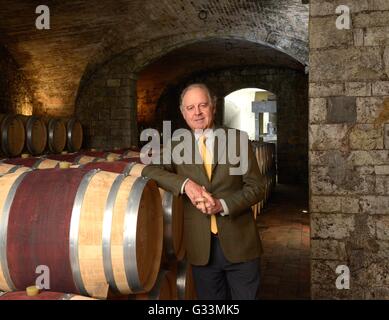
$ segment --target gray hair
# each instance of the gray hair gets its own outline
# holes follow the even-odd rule
[[[184,88],[180,96],[180,108],[181,112],[183,110],[183,106],[182,102],[185,95],[188,91],[195,88],[199,88],[204,90],[207,93],[209,100],[214,108],[216,107],[217,97],[213,95],[212,95],[211,91],[205,84],[201,83],[194,83]]]

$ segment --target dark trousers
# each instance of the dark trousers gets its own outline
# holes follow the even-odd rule
[[[260,280],[260,269],[259,258],[247,262],[239,263],[232,263],[227,260],[224,255],[217,236],[212,235],[210,259],[208,264],[204,266],[196,266],[192,265],[193,275],[198,299],[203,300],[225,300],[229,299],[238,300],[255,300],[258,291]]]

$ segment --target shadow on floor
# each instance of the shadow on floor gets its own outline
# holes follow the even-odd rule
[[[268,202],[257,218],[257,224],[264,249],[264,253],[261,258],[261,282],[259,299],[310,299],[310,237],[309,214],[301,212],[304,210],[308,211],[308,188],[303,186],[287,185],[278,184]]]

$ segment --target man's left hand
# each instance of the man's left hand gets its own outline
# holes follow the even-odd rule
[[[216,214],[223,211],[223,208],[219,199],[214,198],[211,194],[206,191],[204,187],[203,188],[202,199],[197,199],[200,200],[196,205],[197,208],[205,214],[210,214],[208,215]]]
[[[223,208],[219,199],[213,198],[214,200],[215,205],[213,206],[208,202],[205,203],[206,211],[205,213],[211,215],[219,213],[223,211]]]

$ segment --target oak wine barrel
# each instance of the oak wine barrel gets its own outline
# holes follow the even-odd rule
[[[87,162],[82,163],[82,161],[78,167],[82,168],[91,169],[99,169],[110,172],[120,173],[126,175],[130,175],[140,177],[142,172],[145,165],[139,163],[122,160],[118,161],[104,161],[100,157],[97,161]],[[74,164],[78,164],[75,161]]]
[[[61,161],[65,161],[73,163],[78,156],[79,158],[79,153],[72,153],[64,154],[60,153],[62,154],[47,154],[44,156],[48,159],[56,160]]]
[[[0,176],[3,176],[1,175],[17,172],[23,172],[30,171],[31,169],[27,167],[20,165],[15,165],[2,162],[5,160],[1,160],[3,161],[0,161]]]
[[[129,296],[129,300],[178,300],[177,281],[177,271],[174,269],[167,270],[169,269],[160,268],[157,279],[155,284],[153,288],[149,292],[140,294],[132,295]]]
[[[160,188],[159,190],[162,198],[162,205],[164,216],[164,250],[168,260],[173,260],[177,259],[180,260],[184,257],[185,251],[183,239],[183,207],[182,198],[174,196],[173,194]],[[121,173],[126,175],[141,176],[141,172],[145,166],[137,163],[128,163],[124,161],[115,161],[111,162],[91,162],[78,166],[87,169],[98,169],[110,172]]]
[[[39,117],[35,116],[31,116],[17,115],[18,119],[19,119],[24,123],[26,137],[25,142],[25,148],[30,154],[35,155],[39,155],[43,153],[46,147],[47,141],[47,130],[45,122]]]
[[[142,177],[142,172],[146,165],[140,163],[134,162],[130,162],[127,168],[127,170],[126,174],[133,176],[140,177]]]
[[[108,284],[112,290],[121,294],[139,293],[151,291],[157,277],[161,260],[163,233],[163,218],[160,195],[156,183],[148,179],[122,175],[98,170],[74,169],[48,169],[19,173],[12,173],[0,177],[0,244],[0,290],[7,291],[21,290],[36,281],[36,265],[46,265],[50,271],[50,286],[53,291],[68,292],[88,296],[99,297],[99,291],[101,287]]]
[[[184,260],[178,261],[162,267],[158,275],[158,278],[154,287],[150,292],[141,294],[131,295],[130,294],[129,299],[146,300],[197,300],[197,295],[195,289],[192,272],[192,269],[189,263]]]
[[[82,146],[83,138],[83,131],[81,123],[77,119],[73,118],[67,120],[66,124],[67,140],[67,150],[71,152],[76,152],[80,150]]]
[[[13,157],[17,156],[21,154],[23,150],[25,142],[25,131],[23,123],[17,116],[9,114],[0,114],[0,140],[1,152],[8,157]]]
[[[79,165],[80,168],[85,168],[90,170],[93,169],[100,169],[106,171],[111,172],[128,175],[134,163],[130,163],[122,161],[112,161],[114,162],[106,161],[100,161],[98,162],[90,162],[82,164]]]
[[[195,288],[194,280],[193,278],[191,265],[185,260],[182,260],[178,262],[177,271],[177,281],[178,299],[181,300],[193,300],[197,299],[197,296]]]
[[[185,257],[184,236],[183,230],[184,228],[184,222],[183,201],[181,196],[175,196],[170,192],[159,188],[162,200],[162,205],[164,216],[164,252],[167,259],[171,261],[181,260]]]
[[[34,167],[34,164],[41,158],[35,157],[28,157],[24,158],[11,158],[3,160],[3,163],[7,163],[6,164],[22,166],[30,168]]]
[[[81,154],[74,159],[73,164],[77,164],[81,165],[89,163],[102,162],[106,161],[105,160],[104,158],[89,156]]]
[[[136,157],[140,157],[140,152],[138,151],[131,150],[127,150],[122,153],[122,158],[129,158]]]
[[[274,143],[259,143],[254,141],[252,144],[253,150],[257,160],[258,166],[264,180],[265,194],[263,199],[259,203],[252,206],[253,213],[255,218],[261,211],[261,210],[270,197],[276,183],[276,167],[275,163],[276,151],[276,147]]]
[[[43,291],[38,294],[39,295],[33,296],[28,296],[25,291],[18,291],[14,292],[0,292],[0,300],[97,300],[92,298],[73,294],[59,293],[61,292]]]
[[[47,144],[48,151],[52,153],[59,154],[65,149],[66,145],[67,134],[66,127],[64,123],[61,119],[51,118],[49,119],[48,119],[46,123],[47,127],[47,135],[48,139]]]
[[[83,154],[87,156],[97,157],[102,158],[109,161],[114,161],[121,160],[122,156],[120,153],[100,151],[82,151]]]
[[[64,161],[74,163],[80,158],[81,154],[77,152],[73,153],[59,154],[47,154],[44,156],[48,159],[56,160],[60,161]]]
[[[33,169],[41,169],[60,168],[60,166],[65,164],[70,167],[71,163],[69,162],[60,161],[56,160],[48,159],[44,157],[28,157],[26,158],[13,158],[4,160],[3,163],[12,165],[25,167]]]
[[[93,162],[80,163],[79,167],[89,169],[99,169],[111,172],[120,173],[137,177],[142,177],[142,172],[146,165],[140,163],[134,162],[128,162],[124,160],[111,162],[109,161],[98,160]],[[102,158],[97,158],[100,159]]]
[[[74,152],[76,153],[62,154],[49,154],[45,155],[46,158],[54,160],[70,162],[75,165],[83,165],[91,163],[95,163],[106,162],[106,159],[99,157],[92,156],[86,155],[81,152]]]

